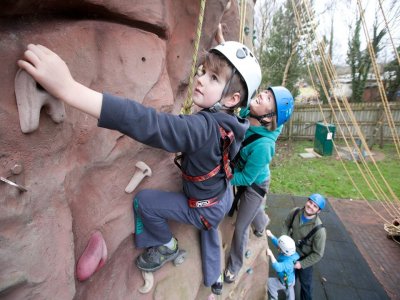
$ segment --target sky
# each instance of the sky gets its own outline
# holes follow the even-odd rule
[[[324,34],[329,35],[331,24],[331,16],[332,12],[326,10],[326,6],[334,4],[336,7],[334,10],[334,56],[333,60],[334,64],[345,64],[347,54],[349,35],[349,26],[354,26],[357,15],[359,11],[357,1],[341,0],[337,1],[327,0],[317,0],[315,3],[316,15],[319,16],[320,34]],[[400,27],[394,25],[393,15],[399,10],[400,5],[399,1],[389,0],[380,0],[387,20],[388,20],[390,33],[396,46],[400,45]],[[380,9],[378,0],[361,0],[361,5],[365,11],[365,19],[368,29],[369,38],[372,39],[372,28],[375,18],[375,12],[378,11],[378,23],[382,28],[385,26],[383,21],[384,19]],[[383,41],[384,48],[378,58],[380,62],[386,62],[394,59],[393,51],[393,47],[390,41],[388,33]],[[362,43],[362,49],[366,48],[366,39],[364,30],[362,27],[360,35]],[[390,6],[395,3],[396,9]]]
[[[314,0],[315,9],[318,20],[318,39],[321,40],[323,35],[330,36],[331,20],[332,12],[334,15],[334,29],[333,62],[336,65],[345,65],[346,63],[350,26],[354,26],[358,12],[358,0]],[[384,27],[382,12],[379,9],[379,2],[381,2],[385,13],[385,16],[389,23],[389,29],[392,35],[393,40],[396,46],[400,45],[400,26],[396,25],[400,23],[400,1],[396,0],[360,0],[361,5],[365,10],[365,18],[370,39],[372,39],[372,28],[375,17],[375,13],[378,9],[378,22]],[[392,45],[387,33],[383,43],[385,46],[377,60],[380,62],[388,62],[395,58]],[[362,27],[360,35],[363,50],[366,46],[366,36]],[[255,10],[260,9],[257,7],[267,0],[260,0],[256,2]],[[326,10],[330,6],[334,6],[334,10]],[[397,14],[397,23],[392,17]],[[286,0],[277,0],[277,3],[282,3]],[[257,10],[255,13],[257,19]],[[391,7],[394,3],[395,7]]]

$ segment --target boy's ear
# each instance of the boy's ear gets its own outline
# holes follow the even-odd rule
[[[239,92],[235,92],[232,96],[226,98],[224,102],[224,105],[227,107],[234,107],[240,102],[241,96]]]

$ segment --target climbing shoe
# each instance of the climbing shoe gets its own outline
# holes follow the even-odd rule
[[[154,272],[160,268],[166,263],[175,259],[179,255],[179,250],[177,244],[174,250],[172,250],[162,244],[161,246],[151,247],[147,248],[136,260],[136,266],[141,270],[149,272]]]
[[[216,295],[220,295],[222,294],[223,284],[222,282],[215,282],[211,287],[211,289],[212,293]]]
[[[256,230],[255,228],[253,232],[255,236],[260,238],[264,236],[265,232],[265,229],[261,231]],[[270,223],[270,220],[268,216],[266,217],[268,218],[266,223],[265,228],[267,228]]]
[[[236,275],[230,272],[229,269],[225,269],[224,274],[224,282],[228,283],[229,284],[234,282],[236,278]]]
[[[256,237],[260,238],[264,236],[265,230],[261,231],[255,230],[253,232]]]

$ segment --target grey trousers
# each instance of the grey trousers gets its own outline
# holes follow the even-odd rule
[[[264,210],[266,201],[265,197],[261,197],[253,188],[247,187],[245,191],[242,195],[238,206],[236,222],[228,259],[228,263],[227,267],[231,273],[237,275],[243,264],[244,254],[248,242],[250,225],[253,225],[254,229],[258,231],[264,231],[269,219]],[[259,186],[267,192],[269,187],[269,179]]]
[[[188,205],[188,199],[183,193],[169,192],[154,190],[143,190],[137,193],[134,200],[133,205],[135,217],[135,243],[137,248],[143,248],[161,245],[168,242],[173,236],[168,224],[168,220],[173,220],[181,223],[192,224],[201,231],[201,245],[202,267],[205,286],[210,286],[216,282],[221,273],[221,263],[220,240],[218,232],[218,226],[220,222],[231,207],[233,198],[232,187],[228,183],[228,187],[224,194],[220,196],[218,204],[211,207],[199,208],[190,208]],[[201,215],[210,223],[211,228],[206,231],[201,220]]]
[[[271,299],[278,299],[278,291],[280,290],[284,290],[286,297],[287,300],[293,300],[295,299],[294,286],[294,282],[288,286],[288,289],[286,289],[285,285],[281,283],[281,282],[278,278],[274,277],[269,277],[267,283],[267,290]]]

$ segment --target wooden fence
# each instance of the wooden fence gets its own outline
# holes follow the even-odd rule
[[[335,134],[334,139],[343,139],[343,134],[346,138],[350,138],[350,132],[356,139],[360,136],[352,119],[351,115],[341,103],[341,106],[325,104],[321,107],[318,105],[300,104],[296,104],[292,118],[285,127],[281,135],[282,138],[299,139],[314,139],[317,122],[324,122],[325,119],[329,124],[334,124]],[[390,129],[383,104],[381,102],[377,103],[355,103],[349,104],[362,135],[366,138],[369,144],[373,141],[373,143],[393,142],[393,134],[391,129]],[[397,136],[400,136],[400,102],[391,102],[388,109],[392,117],[394,123]]]

